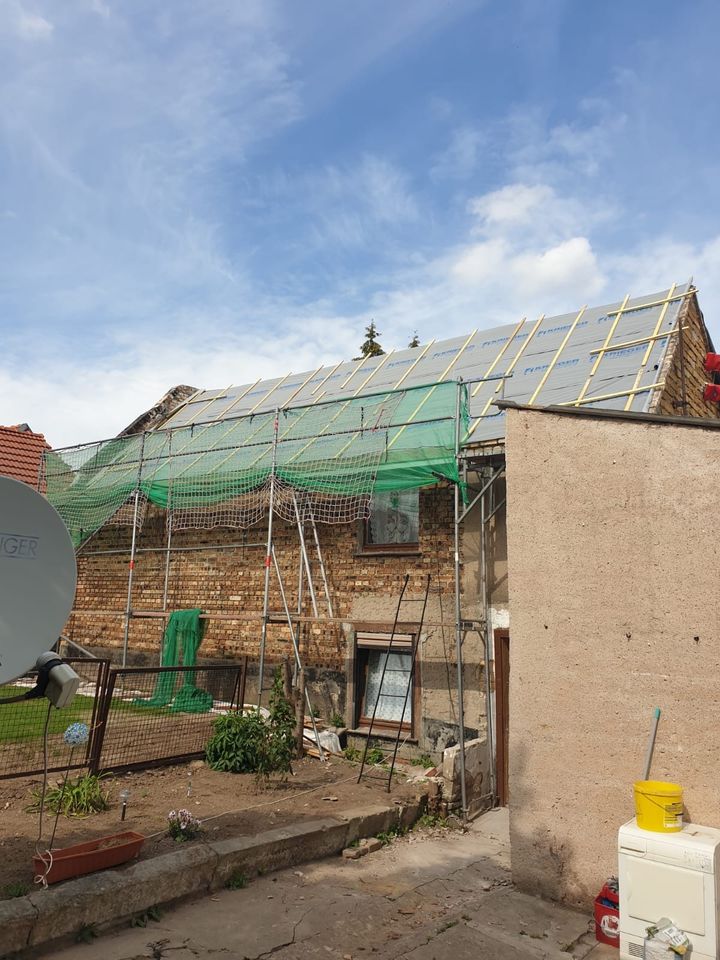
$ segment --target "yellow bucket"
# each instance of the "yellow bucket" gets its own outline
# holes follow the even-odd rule
[[[683,788],[678,784],[660,781],[637,781],[634,785],[634,791],[637,825],[642,829],[654,832],[668,833],[683,830]]]

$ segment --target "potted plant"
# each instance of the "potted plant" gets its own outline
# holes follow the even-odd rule
[[[44,786],[35,792],[35,802],[29,809],[39,811],[42,833],[42,819],[46,806],[56,814],[52,834],[47,848],[33,857],[36,879],[46,885],[122,864],[138,854],[146,837],[132,831],[125,831],[59,849],[53,849],[58,822],[61,813],[69,817],[83,817],[108,809],[109,803],[108,793],[104,788],[102,775],[84,774],[69,782],[68,776],[72,763],[74,748],[88,741],[89,727],[81,722],[74,722],[66,730],[62,738],[71,748],[70,756],[63,781],[56,788],[48,789]]]
[[[45,883],[50,884],[125,863],[138,854],[145,840],[144,836],[133,831],[126,831],[38,855],[33,856],[33,863],[36,875],[44,878]]]

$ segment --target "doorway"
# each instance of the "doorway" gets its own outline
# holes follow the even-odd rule
[[[510,668],[509,651],[509,629],[497,628],[494,632],[494,669],[495,691],[495,727],[496,749],[496,788],[499,806],[507,806],[509,799],[508,747],[509,743],[509,672]]]

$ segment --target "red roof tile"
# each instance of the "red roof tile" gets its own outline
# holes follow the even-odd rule
[[[0,427],[0,475],[8,476],[26,483],[37,488],[40,464],[43,451],[50,448],[43,435],[16,427]]]

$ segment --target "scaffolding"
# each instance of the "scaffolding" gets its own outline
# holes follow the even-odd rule
[[[131,527],[126,602],[123,610],[84,610],[90,614],[123,618],[123,665],[127,662],[130,628],[133,619],[167,619],[172,556],[191,550],[256,549],[264,567],[262,611],[210,613],[205,618],[260,624],[260,704],[269,624],[282,622],[288,628],[296,671],[301,670],[300,630],[307,623],[342,624],[348,622],[334,606],[318,526],[368,519],[374,493],[427,487],[443,482],[453,486],[454,629],[462,810],[466,813],[463,645],[468,631],[480,629],[484,650],[484,674],[491,794],[495,798],[492,656],[493,627],[490,612],[487,531],[505,502],[498,492],[505,468],[501,439],[486,448],[476,445],[479,424],[498,424],[498,414],[490,408],[504,398],[506,382],[519,372],[535,377],[525,403],[546,403],[551,396],[558,406],[613,405],[620,399],[628,410],[636,396],[653,396],[665,383],[650,374],[657,358],[677,336],[683,364],[684,310],[679,309],[696,290],[689,286],[649,302],[623,300],[618,309],[593,317],[599,333],[589,334],[591,312],[584,308],[560,325],[541,316],[529,325],[524,318],[502,338],[480,378],[445,380],[474,345],[475,331],[461,342],[436,382],[410,386],[406,381],[425,363],[430,344],[421,349],[392,389],[359,395],[389,358],[383,358],[349,397],[323,399],[325,386],[342,364],[309,374],[275,410],[261,409],[270,397],[290,388],[285,378],[268,389],[248,412],[235,414],[232,410],[254,393],[260,380],[232,396],[230,389],[192,396],[180,409],[196,405],[190,420],[160,429],[44,453],[39,485],[64,519],[78,551],[84,551],[104,525]],[[475,509],[480,512],[480,622],[463,619],[460,528]],[[133,573],[137,556],[145,552],[164,553],[161,610],[133,609]],[[276,550],[274,517],[297,528],[299,552],[296,606],[284,582]],[[602,363],[639,348],[639,364],[624,372],[616,390],[597,391],[598,374]],[[174,543],[177,531],[217,527],[243,530],[243,540],[188,546]],[[140,535],[150,503],[165,511],[165,547],[141,547]],[[590,370],[574,387],[568,380],[567,345],[590,361]],[[280,591],[283,611],[270,610],[270,588],[274,576]],[[267,518],[266,536],[247,541],[244,533]],[[342,389],[365,368],[360,361],[339,382]],[[529,359],[543,334],[544,363]],[[312,388],[315,400],[295,406],[295,397]],[[620,327],[628,316],[636,318],[621,337]],[[91,555],[128,552],[122,549],[90,551]],[[468,483],[469,473],[480,477],[479,488]],[[445,623],[425,619],[425,627],[445,627]],[[670,305],[678,307],[677,316],[669,316]],[[555,400],[553,383],[563,388]],[[470,418],[468,402],[478,404]],[[522,358],[533,366],[521,371]]]

